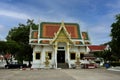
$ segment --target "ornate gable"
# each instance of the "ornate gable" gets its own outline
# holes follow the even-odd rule
[[[72,44],[74,43],[72,42],[70,34],[68,33],[65,27],[64,22],[62,22],[60,27],[58,31],[55,35],[55,36],[52,41],[51,43],[54,43],[55,41],[60,42],[70,42]]]

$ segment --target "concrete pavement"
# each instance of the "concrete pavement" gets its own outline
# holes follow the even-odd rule
[[[120,72],[116,71],[118,72],[106,70],[105,68],[99,68],[97,69],[60,69],[54,70],[56,69],[52,69],[44,70],[46,69],[38,70],[27,70],[11,69],[0,69],[0,80],[120,80]]]

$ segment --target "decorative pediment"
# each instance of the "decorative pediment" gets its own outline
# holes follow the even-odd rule
[[[61,25],[57,33],[55,33],[55,36],[51,42],[51,44],[57,41],[58,42],[70,42],[72,45],[73,43],[71,39],[71,36],[67,31],[65,27],[63,20],[61,24]]]

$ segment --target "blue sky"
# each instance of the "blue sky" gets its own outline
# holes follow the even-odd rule
[[[60,22],[63,20],[65,21],[63,22],[74,22],[79,24],[81,29],[81,31],[88,31],[92,44],[101,44],[110,41],[111,39],[109,35],[110,35],[111,25],[115,20],[115,15],[120,13],[120,0],[0,0],[0,40],[4,40],[7,35],[9,30],[14,27],[17,27],[19,23],[26,23],[27,19],[34,19],[35,21],[35,23],[39,23],[41,21]]]

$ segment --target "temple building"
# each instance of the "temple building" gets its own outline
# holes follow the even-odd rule
[[[76,65],[76,63],[83,59],[84,54],[88,54],[87,50],[87,46],[91,45],[91,44],[88,33],[86,32],[81,32],[79,24],[75,23],[64,23],[63,21],[58,23],[54,22],[41,22],[37,30],[30,29],[29,44],[32,46],[33,50],[33,57],[32,68],[62,68],[64,67],[71,68],[73,64]]]

